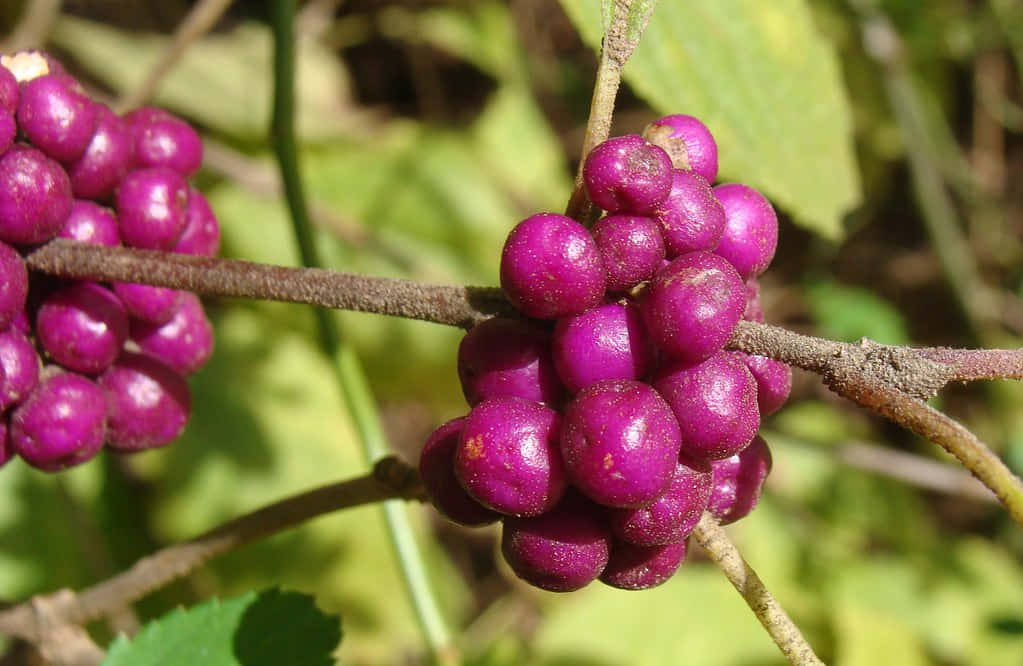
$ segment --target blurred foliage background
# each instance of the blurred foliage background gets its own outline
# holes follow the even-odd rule
[[[771,198],[783,218],[778,256],[763,280],[767,321],[839,339],[866,337],[894,344],[1018,347],[1023,329],[1023,140],[1023,4],[1017,0],[662,0],[639,51],[627,67],[614,133],[636,132],[659,114],[683,112],[702,117],[719,139],[723,179],[752,183]],[[587,114],[600,22],[597,0],[307,0],[299,8],[299,120],[305,174],[323,247],[335,268],[442,282],[494,284],[503,237],[518,220],[538,210],[561,210],[567,200]],[[1023,664],[1023,532],[934,446],[831,396],[817,378],[797,371],[789,406],[762,425],[776,462],[759,510],[729,531],[827,663],[841,666]],[[105,456],[57,477],[14,463],[0,470],[0,598],[10,600],[61,587],[82,587],[124,568],[140,556],[280,497],[366,470],[332,373],[316,347],[311,313],[304,307],[269,303],[213,302],[218,351],[195,380],[193,419],[183,439],[161,451],[128,458]],[[669,584],[632,594],[597,585],[564,597],[526,588],[496,561],[496,530],[467,531],[441,521],[428,507],[410,506],[441,603],[470,664],[642,665],[675,662],[764,666],[785,662],[725,579],[696,553]],[[154,98],[200,128],[207,143],[201,182],[223,225],[225,256],[292,265],[297,260],[266,137],[271,97],[271,40],[261,2],[235,2],[211,33],[189,47]],[[418,664],[427,659],[377,508],[334,515],[226,557],[93,630],[101,642],[177,605],[277,584],[313,594],[323,608],[342,615],[345,634],[338,659],[345,664]],[[0,4],[0,39],[52,49],[97,95],[113,101],[137,89],[191,6],[187,0],[24,0]],[[358,346],[395,448],[410,461],[433,426],[465,411],[453,364],[460,331],[434,325],[340,312],[344,334]],[[1023,472],[1023,389],[1013,382],[952,387],[936,400]],[[33,663],[22,647],[9,645],[1,664]]]

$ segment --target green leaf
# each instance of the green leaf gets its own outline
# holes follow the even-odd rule
[[[148,624],[132,640],[121,636],[112,645],[102,666],[190,666],[196,664],[207,666],[331,666],[334,662],[332,654],[341,639],[339,619],[325,614],[316,607],[312,597],[298,593],[269,589],[259,593],[253,592],[226,601],[212,600],[188,609],[176,610]]]
[[[822,336],[845,341],[853,341],[866,337],[884,344],[904,345],[909,343],[909,335],[903,315],[897,308],[874,292],[864,288],[844,285],[829,280],[811,285],[806,291],[811,311]]]
[[[834,50],[816,31],[807,2],[803,0],[690,0],[662,3],[653,16],[638,48],[625,69],[625,80],[660,113],[684,113],[700,117],[715,135],[719,147],[721,179],[739,180],[757,188],[793,216],[797,223],[823,236],[836,239],[842,235],[842,215],[860,203],[860,186],[853,148],[853,129],[849,103]],[[562,4],[586,41],[595,49],[600,46],[601,26],[598,4],[587,0],[562,0]]]

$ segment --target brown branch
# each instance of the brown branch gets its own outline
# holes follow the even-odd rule
[[[936,348],[917,349],[917,353],[931,360],[946,364],[952,368],[951,381],[968,381],[998,379],[1023,379],[1023,348],[1010,350],[998,349],[968,350],[942,347]]]

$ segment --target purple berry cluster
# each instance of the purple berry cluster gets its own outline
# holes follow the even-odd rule
[[[181,433],[189,415],[190,397],[185,377],[207,362],[213,347],[212,328],[197,297],[189,293],[138,284],[30,280],[22,254],[56,237],[107,246],[121,245],[211,256],[219,250],[219,225],[205,198],[187,182],[200,165],[203,145],[193,127],[162,109],[142,108],[122,116],[90,98],[55,59],[39,51],[0,55],[0,416],[0,466],[17,455],[37,469],[57,471],[89,460],[105,446],[118,452],[130,452],[166,445]]]
[[[753,510],[772,460],[759,431],[761,417],[777,410],[789,395],[791,369],[773,360],[724,350],[741,318],[763,321],[757,278],[773,259],[779,226],[772,206],[755,189],[739,184],[711,185],[717,174],[717,147],[708,129],[695,118],[675,114],[655,121],[643,134],[611,138],[592,150],[582,170],[589,199],[607,213],[590,229],[559,213],[540,213],[523,220],[511,232],[503,249],[500,270],[502,289],[524,318],[493,318],[475,327],[463,338],[458,351],[458,373],[470,412],[441,426],[426,440],[419,467],[429,497],[442,515],[470,527],[502,520],[502,554],[517,576],[542,589],[561,592],[576,590],[595,580],[623,589],[642,589],[662,584],[686,558],[687,538],[705,510],[728,524]]]

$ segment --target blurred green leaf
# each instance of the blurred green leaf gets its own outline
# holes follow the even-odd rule
[[[860,203],[860,186],[853,149],[851,113],[835,52],[818,34],[804,0],[784,0],[768,3],[755,0],[689,0],[662,3],[652,18],[641,43],[625,70],[625,78],[635,91],[661,113],[684,113],[700,117],[715,135],[719,148],[722,178],[739,180],[758,188],[805,227],[830,239],[842,236],[841,216]],[[589,45],[599,49],[601,29],[597,4],[583,0],[561,0],[564,7]]]
[[[928,659],[919,639],[910,628],[891,616],[852,604],[843,604],[834,609],[836,641],[835,666],[876,666],[880,664],[897,664],[901,666],[926,666],[931,663]]]
[[[834,281],[824,280],[809,285],[806,291],[810,309],[821,336],[844,341],[853,341],[866,337],[881,343],[895,345],[909,345],[910,339],[903,315],[896,307],[874,292],[865,288],[842,285]]]
[[[223,601],[214,599],[188,609],[180,609],[149,623],[131,640],[121,635],[111,647],[102,666],[169,666],[191,664],[207,666],[281,666],[285,664],[308,666],[331,666],[334,662],[332,655],[341,638],[339,619],[325,614],[316,607],[311,596],[272,589]]]

